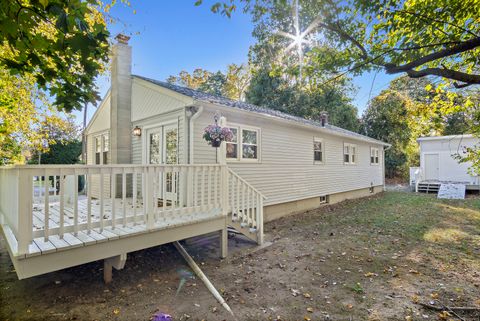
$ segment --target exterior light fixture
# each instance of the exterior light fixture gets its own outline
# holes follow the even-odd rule
[[[139,137],[140,137],[142,133],[142,129],[138,126],[136,126],[133,130],[133,135]]]

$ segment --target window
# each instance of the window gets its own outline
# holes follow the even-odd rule
[[[108,134],[104,134],[106,135],[103,135],[103,164],[108,164],[108,160],[109,142],[109,138]]]
[[[315,138],[314,139],[313,145],[314,155],[314,162],[318,163],[322,163],[324,159],[323,146],[323,142],[321,139]]]
[[[101,144],[101,136],[99,136],[95,138],[95,164],[101,164],[101,149],[102,151]]]
[[[109,137],[108,134],[106,134],[95,137],[95,164],[99,165],[100,164],[107,164],[108,162],[109,141]]]
[[[258,161],[259,157],[259,129],[240,126],[235,127],[229,127],[232,132],[233,137],[230,141],[226,141],[226,157],[228,160],[247,161]]]
[[[230,128],[231,131],[233,135],[233,137],[231,141],[226,141],[226,155],[227,159],[238,159],[238,129],[236,128]]]
[[[254,130],[250,130],[242,129],[242,159],[258,159],[257,150],[257,145],[258,131]]]
[[[320,196],[320,204],[327,204],[329,202],[329,198],[328,195],[322,195],[324,196]]]
[[[352,144],[344,143],[344,163],[347,164],[355,164],[356,162],[356,145]]]
[[[373,148],[373,146],[370,150],[370,160],[371,164],[375,164],[375,165],[379,164],[379,149],[377,148]]]

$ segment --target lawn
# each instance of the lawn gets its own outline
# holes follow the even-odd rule
[[[246,246],[239,236],[230,239],[231,254],[227,260],[216,259],[217,240],[213,238],[188,243],[187,248],[195,257],[214,285],[221,291],[239,320],[439,320],[478,320],[479,312],[451,311],[447,313],[424,308],[419,303],[456,307],[480,307],[480,198],[457,201],[438,200],[433,196],[399,192],[389,192],[368,198],[349,201],[277,220],[266,225],[266,239],[274,244],[257,251]],[[17,281],[3,246],[0,258],[0,319],[15,320],[147,320],[158,310],[170,313],[177,320],[232,320],[198,279],[187,277],[187,282],[176,295],[181,276],[188,275],[187,267],[171,245],[138,252],[129,256],[125,270],[115,272],[113,284],[106,286],[101,283],[101,264],[98,262],[22,281]]]

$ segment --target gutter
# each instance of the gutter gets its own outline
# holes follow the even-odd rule
[[[194,154],[193,145],[194,147],[194,122],[202,113],[204,109],[203,106],[199,106],[198,109],[194,106],[190,106],[186,108],[186,113],[191,113],[191,115],[187,115],[187,118],[189,118],[188,135],[189,139],[188,148],[188,159],[187,163],[189,164],[193,164]]]

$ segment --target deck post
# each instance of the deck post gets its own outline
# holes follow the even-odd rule
[[[19,254],[23,254],[28,253],[29,245],[33,238],[32,219],[32,197],[33,195],[32,178],[29,171],[24,169],[21,170],[17,169],[18,185],[17,195],[18,235],[16,235],[18,243],[18,250]],[[48,186],[48,182],[44,183]]]
[[[145,172],[145,176],[146,184],[145,193],[144,198],[145,196],[145,202],[147,219],[146,218],[147,228],[149,229],[153,228],[154,222],[154,198],[153,200],[154,192],[154,184],[153,179],[155,175],[155,172],[153,167],[146,167]]]
[[[228,255],[228,230],[226,224],[226,219],[225,222],[225,227],[221,230],[220,231],[220,257],[222,258],[226,258]]]

